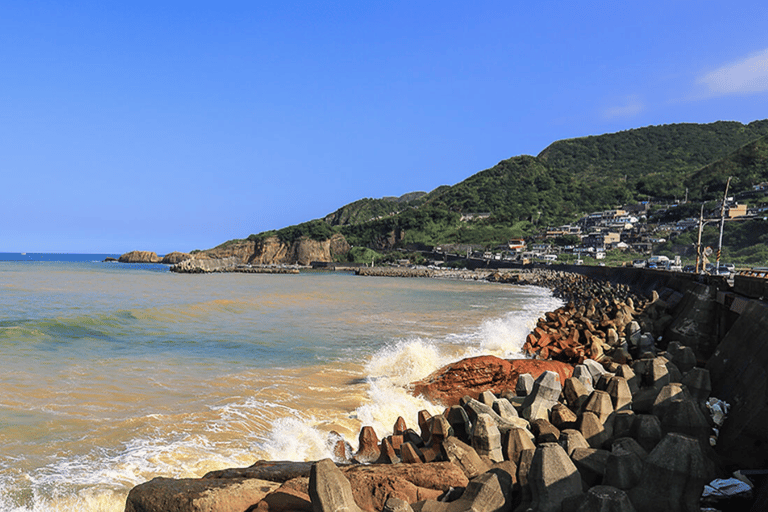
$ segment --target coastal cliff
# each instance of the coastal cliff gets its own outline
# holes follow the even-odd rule
[[[199,259],[214,259],[235,258],[239,263],[257,265],[272,265],[289,264],[308,265],[313,261],[333,261],[335,256],[344,254],[349,251],[350,247],[343,235],[335,234],[330,239],[319,241],[303,237],[290,243],[281,240],[276,236],[272,236],[259,240],[244,240],[233,242],[211,249],[195,253],[194,258]]]

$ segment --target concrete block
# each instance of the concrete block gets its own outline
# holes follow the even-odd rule
[[[341,511],[356,512],[362,512],[354,500],[351,485],[344,475],[330,459],[324,459],[312,465],[309,480],[309,492],[314,512],[337,512]]]
[[[633,423],[631,431],[631,437],[637,441],[645,450],[650,452],[658,443],[662,437],[662,432],[660,420],[657,416],[644,414],[637,414]]]
[[[592,488],[587,492],[584,500],[577,510],[577,512],[637,512],[625,491],[608,485],[600,485]]]
[[[543,443],[536,448],[528,475],[528,479],[532,494],[532,508],[540,512],[559,512],[563,501],[567,498],[581,494],[582,490],[581,478],[576,467],[560,445],[556,443]]]
[[[499,462],[504,460],[501,444],[501,434],[495,421],[488,414],[480,413],[474,425],[472,436],[472,446],[479,455],[488,457],[494,462]]]
[[[581,476],[582,480],[590,486],[598,485],[602,482],[605,471],[607,460],[611,453],[607,450],[590,448],[576,448],[570,456]]]
[[[511,461],[520,466],[520,456],[524,450],[534,450],[535,446],[532,433],[526,429],[518,428],[508,430],[503,437],[503,441],[502,450],[505,460]]]
[[[710,481],[713,474],[710,463],[706,458],[698,441],[690,437],[673,433],[665,436],[651,452],[646,459],[639,484],[628,492],[637,512],[651,512],[662,511],[677,512],[698,511],[700,498],[705,484]]]
[[[614,412],[613,405],[610,395],[606,392],[595,389],[587,401],[584,407],[584,412],[593,412],[600,420],[604,424],[610,415]]]
[[[576,448],[590,448],[589,444],[580,431],[573,429],[566,429],[561,432],[558,442],[570,457]]]
[[[626,379],[622,377],[615,376],[610,378],[606,390],[611,399],[614,411],[631,410],[632,402],[632,394]]]

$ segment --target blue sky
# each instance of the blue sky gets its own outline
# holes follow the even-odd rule
[[[453,184],[510,156],[538,153],[556,140],[661,124],[734,120],[745,123],[768,117],[768,2],[653,1],[639,2],[562,2],[342,1],[334,2],[182,1],[29,1],[0,2],[0,252],[125,252],[136,249],[164,252],[209,248],[228,240],[321,217],[359,198],[391,196]]]

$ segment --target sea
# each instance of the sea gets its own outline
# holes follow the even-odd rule
[[[518,358],[525,337],[541,314],[562,305],[547,289],[470,281],[365,277],[343,272],[304,271],[294,275],[248,274],[174,274],[164,265],[103,262],[114,254],[0,254],[0,511],[122,511],[130,488],[158,476],[178,478],[199,477],[212,470],[247,466],[259,460],[315,460],[333,456],[333,447],[341,437],[355,449],[361,426],[372,425],[380,438],[391,433],[398,415],[415,429],[419,410],[440,413],[442,407],[407,393],[408,384],[459,358],[482,354]]]

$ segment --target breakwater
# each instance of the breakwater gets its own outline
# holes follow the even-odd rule
[[[214,259],[187,259],[171,266],[169,270],[175,273],[195,274],[210,273],[249,273],[272,274],[298,274],[299,270],[298,266],[292,265],[248,265],[240,263],[240,260],[234,257]]]
[[[761,409],[744,410],[745,400],[765,406],[764,383],[760,373],[744,374],[744,370],[765,354],[763,305],[751,300],[734,320],[723,319],[727,334],[707,357],[707,342],[695,349],[663,336],[660,344],[652,329],[667,332],[682,320],[690,324],[703,313],[725,307],[724,289],[700,289],[712,284],[683,280],[685,287],[657,278],[662,285],[644,298],[620,278],[597,281],[586,276],[542,272],[537,275],[497,276],[486,279],[550,287],[570,302],[563,311],[571,316],[547,315],[542,328],[582,333],[587,324],[575,324],[582,318],[592,323],[591,333],[607,343],[613,329],[620,345],[627,344],[630,360],[621,364],[604,352],[601,363],[583,353],[569,378],[550,373],[521,373],[502,390],[491,391],[480,385],[441,415],[418,414],[418,432],[398,419],[391,434],[380,440],[370,428],[361,430],[356,451],[344,438],[337,441],[336,464],[260,462],[248,468],[235,468],[184,481],[158,478],[131,491],[125,510],[151,510],[151,503],[170,503],[182,494],[190,504],[203,494],[219,506],[227,500],[244,500],[259,510],[311,510],[321,504],[355,510],[450,510],[484,506],[491,510],[510,510],[514,505],[537,510],[596,510],[611,501],[640,510],[688,510],[696,508],[705,483],[728,467],[745,462],[711,448],[713,418],[706,404],[717,373],[742,370],[730,393],[737,398],[715,446],[739,443],[750,448],[746,430],[761,416]],[[634,345],[632,323],[641,324],[645,315],[648,326]],[[486,361],[476,366],[476,375],[485,377],[505,370],[489,372],[491,365]],[[750,353],[735,338],[751,333]],[[619,332],[615,320],[631,318]],[[734,351],[742,351],[735,363],[729,360]],[[181,502],[176,510],[192,510]]]

